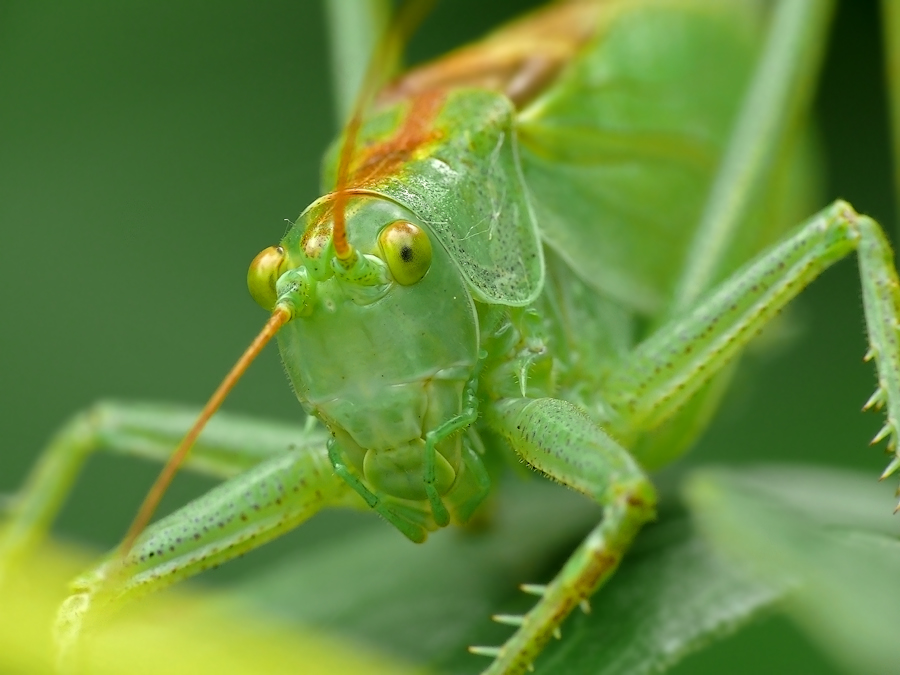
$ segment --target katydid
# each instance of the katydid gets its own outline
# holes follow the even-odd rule
[[[214,466],[223,476],[249,469],[148,529],[78,582],[60,617],[65,639],[74,640],[91,613],[179,580],[261,545],[331,505],[374,510],[414,542],[440,527],[468,522],[490,491],[498,457],[511,455],[603,505],[604,517],[547,587],[528,587],[539,599],[526,615],[497,617],[516,628],[502,647],[473,649],[494,658],[487,673],[524,673],[568,613],[586,601],[614,571],[640,527],[654,517],[655,493],[647,473],[679,456],[709,422],[739,352],[798,292],[834,261],[858,253],[869,337],[879,383],[870,405],[887,408],[888,422],[877,438],[894,443],[900,403],[900,354],[896,342],[900,298],[892,251],[878,225],[839,201],[790,231],[799,206],[774,187],[802,179],[802,128],[831,10],[829,2],[782,2],[765,17],[755,2],[633,1],[561,5],[532,15],[451,58],[414,71],[387,87],[353,143],[339,143],[326,162],[327,195],[309,206],[279,245],[261,253],[250,268],[250,293],[272,316],[283,359],[301,404],[321,425],[308,425],[302,444],[286,454],[278,430],[240,429],[263,435],[249,445],[239,432],[198,439],[185,466]],[[86,455],[97,446],[126,446],[180,435],[184,427],[168,412],[118,405],[96,409],[60,431],[21,494],[0,543],[0,563],[18,557],[41,534]],[[342,163],[341,148],[355,151]]]

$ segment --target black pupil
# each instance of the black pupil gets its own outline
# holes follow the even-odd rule
[[[403,245],[400,250],[400,257],[402,261],[407,263],[411,261],[413,257],[413,252],[412,248],[408,245]]]

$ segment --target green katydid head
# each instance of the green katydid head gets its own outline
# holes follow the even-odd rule
[[[478,332],[474,304],[462,275],[442,245],[413,213],[394,201],[374,193],[356,191],[346,207],[349,254],[342,257],[336,253],[332,196],[315,201],[301,216],[279,246],[264,250],[253,262],[247,277],[252,296],[266,309],[288,308],[293,318],[279,330],[278,339],[284,364],[301,404],[328,424],[341,444],[359,457],[361,471],[370,482],[395,495],[415,499],[425,487],[413,466],[405,477],[378,465],[382,460],[407,465],[420,460],[426,434],[459,413],[463,389],[472,375],[478,352]]]
[[[266,310],[273,310],[278,303],[301,302],[301,314],[306,312],[306,297],[293,296],[288,291],[292,277],[282,280],[284,272],[303,269],[302,276],[312,273],[317,280],[325,280],[334,274],[357,287],[354,292],[361,297],[368,296],[371,300],[394,283],[404,286],[414,285],[423,278],[431,266],[433,254],[430,236],[423,227],[414,223],[408,210],[375,193],[367,196],[379,207],[375,213],[369,203],[369,211],[379,229],[374,249],[370,240],[362,249],[350,246],[345,237],[342,252],[335,243],[334,228],[330,222],[332,194],[319,200],[303,213],[282,244],[264,249],[251,263],[248,273],[248,286],[253,299]],[[382,225],[381,220],[393,214],[397,217]],[[357,224],[370,221],[360,217]],[[281,280],[283,287],[279,293],[278,285]]]
[[[365,111],[401,45],[428,10],[431,2],[405,2],[378,46],[349,121],[341,147],[335,191],[311,204],[280,244],[263,250],[252,262],[247,277],[252,298],[272,313],[264,327],[224,379],[167,463],[141,507],[121,547],[123,557],[149,521],[169,483],[205,425],[258,354],[273,336],[277,335],[287,372],[304,407],[324,420],[345,445],[356,445],[358,467],[375,486],[400,496],[422,491],[421,471],[405,485],[395,480],[397,453],[421,463],[423,435],[459,411],[463,385],[470,379],[479,347],[474,305],[463,279],[443,247],[431,245],[432,235],[411,212],[385,195],[350,187],[351,162]],[[454,469],[438,460],[437,485],[452,483]],[[367,450],[393,449],[396,453],[385,463],[370,459]],[[405,418],[407,424],[392,424],[391,413]],[[353,242],[348,239],[347,218],[353,220]],[[352,194],[363,197],[350,202]]]

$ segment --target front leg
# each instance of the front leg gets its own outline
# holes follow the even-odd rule
[[[296,527],[325,507],[346,507],[364,510],[367,506],[334,472],[323,442],[317,446],[301,447],[276,455],[218,486],[145,530],[124,557],[116,549],[98,567],[72,582],[73,593],[61,606],[57,627],[57,638],[63,660],[73,657],[84,628],[123,602],[170,585],[250,551]]]
[[[514,635],[499,648],[473,647],[472,652],[496,657],[486,673],[494,675],[524,673],[567,615],[601,586],[612,574],[640,528],[654,517],[656,500],[654,488],[630,454],[608,436],[579,409],[568,402],[552,398],[534,399],[519,398],[498,400],[485,408],[485,421],[496,431],[505,437],[525,462],[550,477],[583,493],[604,507],[603,519],[587,537],[548,586],[529,588],[542,597],[526,615],[494,617],[499,621],[519,626]]]
[[[421,543],[426,540],[429,530],[432,529],[430,513],[409,500],[404,503],[369,489],[364,480],[355,470],[344,449],[336,439],[331,439],[328,443],[328,454],[336,476],[363,499],[367,506],[378,513],[414,543]]]
[[[95,452],[102,451],[164,462],[196,419],[198,410],[175,405],[125,402],[101,402],[74,416],[53,438],[41,454],[22,489],[3,506],[5,518],[0,528],[0,586],[10,570],[23,561],[51,525],[88,458]],[[324,447],[328,434],[321,425],[302,426],[247,418],[223,413],[212,420],[193,448],[184,465],[185,469],[224,479],[231,478],[269,458],[283,454],[292,448],[310,448],[312,452]]]
[[[444,439],[468,427],[477,419],[478,411],[478,404],[474,385],[471,381],[465,388],[462,412],[444,423],[437,428],[427,433],[426,438],[424,469],[425,489],[437,525],[443,527],[450,523],[450,515],[442,499],[437,487],[436,466],[437,453],[436,446]]]

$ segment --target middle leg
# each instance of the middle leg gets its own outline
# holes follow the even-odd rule
[[[656,495],[652,484],[627,450],[614,441],[581,410],[567,401],[550,398],[533,399],[519,398],[494,401],[485,408],[485,420],[492,429],[505,437],[524,461],[546,475],[582,493],[603,506],[603,518],[569,558],[562,569],[546,587],[530,587],[524,589],[541,596],[536,605],[523,616],[496,616],[497,621],[517,626],[515,633],[499,648],[474,647],[469,649],[475,653],[495,657],[494,663],[484,672],[491,675],[524,673],[550,637],[558,633],[560,624],[573,609],[583,603],[610,577],[641,527],[655,516]]]

